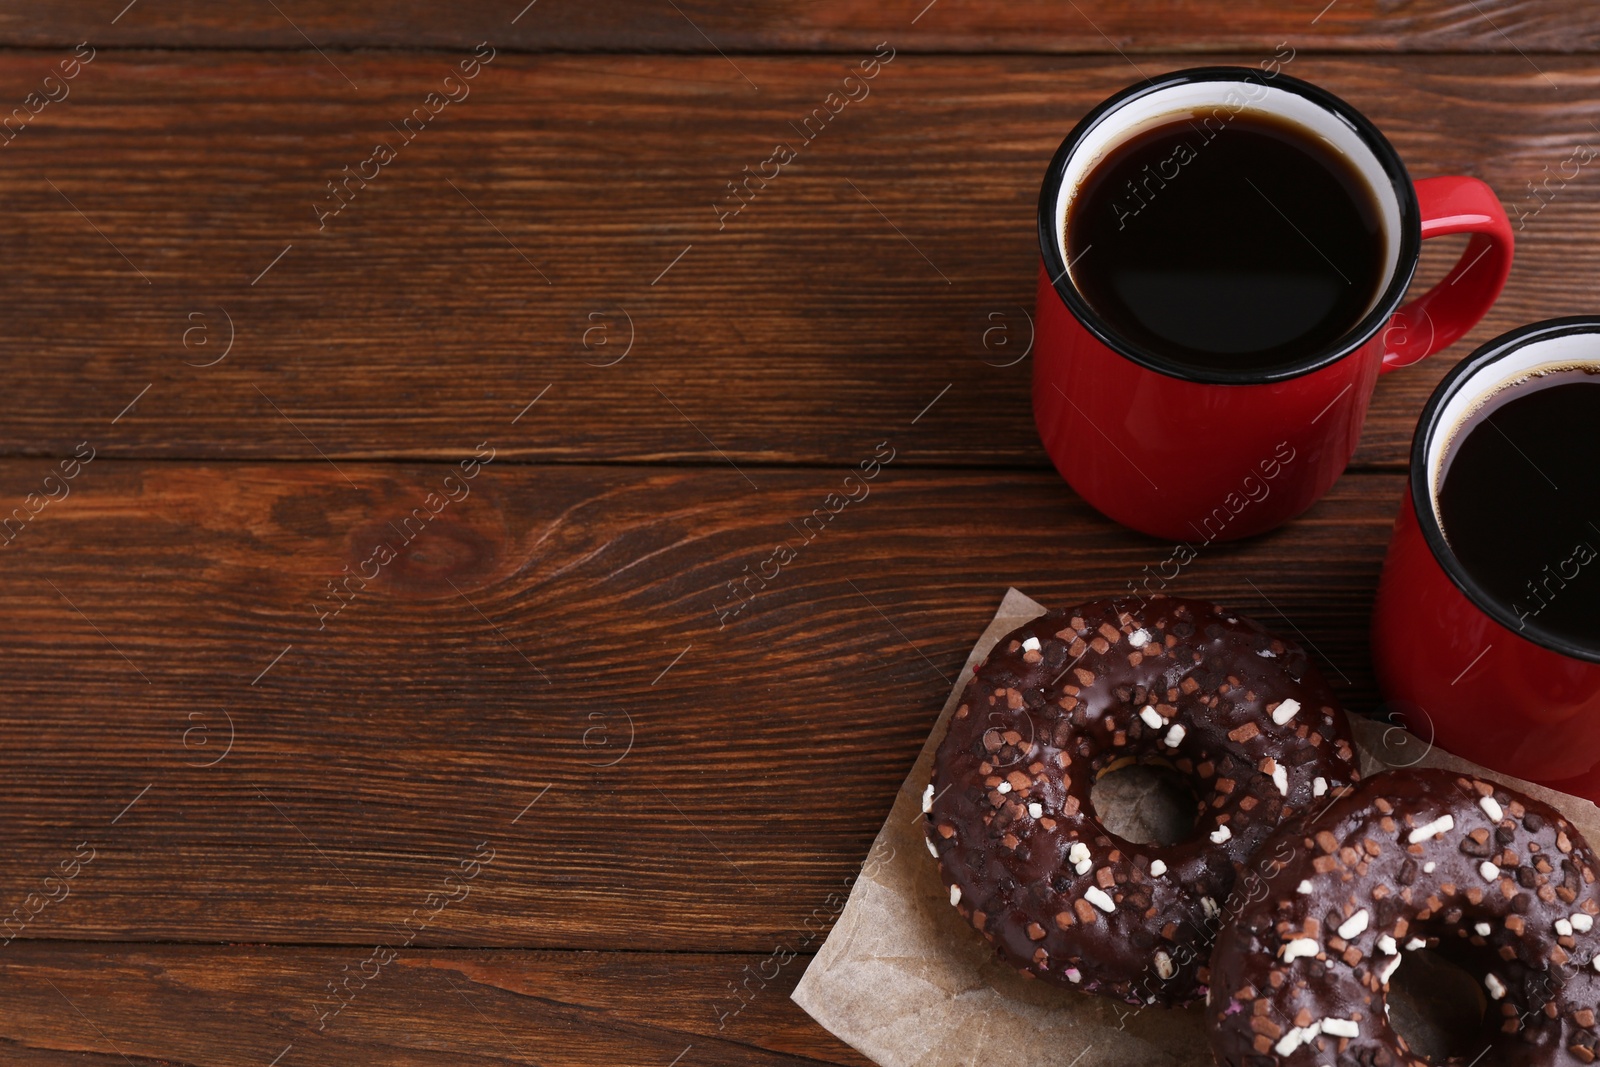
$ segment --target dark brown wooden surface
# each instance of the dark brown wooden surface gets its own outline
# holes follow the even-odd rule
[[[10,843],[30,858],[7,888],[21,895],[80,837],[101,851],[65,905],[47,910],[30,936],[119,939],[324,942],[385,937],[482,840],[498,851],[469,906],[447,909],[418,944],[767,951],[857,868],[972,643],[1011,582],[1048,603],[1070,603],[1123,589],[1171,549],[1099,519],[1047,472],[939,473],[892,467],[808,545],[790,528],[840,481],[837,470],[757,470],[754,490],[731,469],[489,468],[324,630],[313,608],[326,587],[443,475],[441,467],[341,465],[353,486],[324,464],[214,465],[94,461],[71,497],[43,513],[1,557],[0,663],[13,697],[0,715],[12,760],[0,809]],[[1301,629],[1330,660],[1329,673],[1357,708],[1374,700],[1361,636],[1400,479],[1355,475],[1295,526],[1249,544],[1215,546],[1187,569],[1182,588]],[[724,586],[787,537],[800,556],[724,627],[717,609],[734,601]],[[225,760],[204,768],[225,741],[230,718],[236,742]],[[109,822],[150,782],[152,789],[113,827]]]
[[[676,0],[671,4],[637,0],[494,0],[442,6],[421,0],[340,0],[319,4],[303,0],[277,0],[273,5],[234,0],[104,0],[63,6],[44,0],[14,0],[0,16],[0,43],[38,47],[92,40],[125,47],[182,46],[261,49],[470,48],[485,39],[524,50],[726,52],[853,50],[889,38],[915,51],[1076,53],[1207,52],[1272,48],[1287,38],[1320,50],[1474,52],[1586,51],[1600,43],[1600,16],[1586,0],[1467,0],[1245,0],[1173,3],[1168,0],[1021,0],[1002,4],[973,0],[893,0],[884,3],[838,0],[721,4],[711,0]]]
[[[0,551],[1,908],[39,912],[0,951],[0,1061],[22,1064],[864,1064],[787,1000],[974,640],[1009,584],[1058,605],[1124,589],[1171,549],[1097,517],[1050,472],[1028,418],[1026,345],[1036,266],[1031,212],[1044,162],[1078,114],[1140,73],[1295,50],[1287,70],[1337,91],[1379,121],[1418,176],[1456,171],[1486,177],[1523,224],[1511,287],[1467,344],[1381,382],[1355,467],[1311,513],[1265,538],[1207,549],[1170,589],[1224,600],[1310,642],[1350,707],[1377,711],[1364,631],[1417,409],[1469,344],[1531,319],[1592,309],[1600,199],[1590,172],[1529,192],[1600,131],[1600,18],[1579,2],[1224,4],[708,4],[304,5],[109,0],[104,6],[8,4],[0,21],[0,119],[86,39],[98,49],[57,100],[2,145],[6,403],[0,425],[0,515],[22,504],[74,450],[96,457]],[[453,103],[320,230],[312,206],[484,39],[499,51]],[[895,59],[722,230],[713,204],[885,40]],[[755,567],[881,442],[895,460],[737,616],[727,584]],[[482,444],[495,458],[334,617],[326,594]],[[330,992],[382,944],[398,954],[335,1016]],[[800,953],[739,1012],[733,987],[782,945]],[[51,876],[71,867],[66,897],[37,908]]]
[[[1031,215],[1043,166],[1074,117],[1137,74],[1123,58],[899,56],[722,230],[713,203],[837,86],[855,57],[747,58],[738,65],[763,87],[755,94],[720,57],[499,57],[322,230],[313,208],[342,167],[358,165],[450,70],[451,56],[340,56],[337,63],[363,88],[353,91],[316,54],[103,54],[4,149],[10,209],[0,220],[0,243],[12,257],[1,351],[12,369],[0,451],[61,453],[89,436],[116,456],[238,458],[451,457],[492,436],[511,456],[544,461],[721,462],[707,440],[738,463],[853,463],[863,442],[913,415],[950,384],[940,434],[909,463],[1045,467],[1027,411],[1027,345],[1037,265]],[[1298,58],[1287,68],[1342,93],[1381,123],[1418,176],[1462,171],[1486,177],[1523,218],[1518,261],[1504,300],[1464,344],[1382,382],[1357,465],[1398,470],[1425,395],[1469,345],[1523,322],[1588,308],[1600,256],[1582,237],[1600,224],[1592,173],[1558,177],[1577,144],[1600,143],[1594,59],[1507,57]],[[53,60],[49,54],[0,59],[0,100],[25,97]],[[1172,69],[1179,57],[1141,59],[1141,69]],[[108,425],[148,385],[136,410]],[[514,428],[508,420],[544,395]]]
[[[822,1032],[788,997],[810,957],[799,955],[780,968],[761,955],[418,950],[398,955],[367,981],[352,981],[344,1010],[327,1015],[325,985],[357,973],[368,952],[330,947],[148,945],[112,947],[79,943],[18,944],[6,948],[6,1010],[0,1049],[8,1066],[33,1067],[91,1063],[178,1064],[256,1067],[273,1062],[380,1063],[408,1067],[442,1067],[455,1064],[567,1064],[609,1067],[619,1063],[691,1063],[721,1067],[776,1067],[817,1062],[863,1067],[871,1062]],[[747,989],[741,1010],[727,987],[737,980]],[[772,976],[766,983],[750,979],[745,969]]]

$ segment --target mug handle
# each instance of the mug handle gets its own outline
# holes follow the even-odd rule
[[[1419,180],[1415,184],[1421,215],[1421,239],[1467,232],[1473,235],[1461,257],[1449,274],[1425,293],[1404,304],[1395,313],[1384,335],[1381,371],[1385,373],[1417,362],[1457,341],[1481,320],[1501,293],[1511,268],[1514,243],[1511,225],[1497,195],[1485,182],[1472,177],[1450,176]]]

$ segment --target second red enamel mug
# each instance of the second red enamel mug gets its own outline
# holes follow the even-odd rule
[[[1440,502],[1453,443],[1464,423],[1492,410],[1496,399],[1526,396],[1552,368],[1581,368],[1585,375],[1600,382],[1600,318],[1574,317],[1532,324],[1490,341],[1461,362],[1442,381],[1423,410],[1413,442],[1408,480],[1378,589],[1372,632],[1372,659],[1389,711],[1425,740],[1481,765],[1600,802],[1600,646],[1546,623],[1549,600],[1592,613],[1594,584],[1578,582],[1600,564],[1600,500],[1563,478],[1559,487],[1516,441],[1497,428],[1499,442],[1531,487],[1543,494],[1548,484],[1550,506],[1536,510],[1507,502],[1502,510],[1521,509],[1564,547],[1547,558],[1525,545],[1507,545],[1502,555],[1526,582],[1514,597],[1499,596],[1465,565],[1447,535]],[[1590,422],[1568,433],[1594,432]]]

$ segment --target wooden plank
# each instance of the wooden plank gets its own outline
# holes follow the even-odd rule
[[[897,0],[884,4],[831,0],[786,5],[770,0],[734,5],[688,0],[671,5],[625,0],[583,5],[509,0],[452,7],[447,14],[421,0],[314,4],[301,0],[262,6],[241,0],[166,0],[162,3],[110,0],[83,9],[34,0],[18,0],[0,18],[0,43],[35,47],[77,43],[85,38],[117,46],[269,48],[469,47],[487,38],[510,50],[642,50],[683,52],[852,51],[888,38],[909,51],[1097,53],[1268,51],[1286,39],[1307,50],[1364,51],[1567,52],[1593,50],[1600,44],[1600,20],[1582,0],[1468,4],[1423,0],[1405,4],[1315,0],[1290,5],[1264,0],[1117,3],[1113,0],[1088,0],[1066,5],[1030,0],[998,6],[975,0]]]
[[[9,689],[0,713],[0,822],[7,826],[0,913],[35,913],[20,938],[321,942],[769,952],[849,885],[969,648],[1010,583],[1060,606],[1116,592],[1164,571],[1173,548],[1099,519],[1047,472],[939,472],[903,467],[897,455],[939,431],[901,419],[851,447],[893,460],[868,482],[845,484],[842,469],[734,469],[512,466],[500,458],[460,482],[443,465],[139,463],[96,457],[0,553],[0,671]],[[1166,591],[1217,598],[1312,640],[1354,708],[1373,707],[1364,631],[1401,479],[1353,474],[1296,524],[1250,543],[1204,546]],[[54,468],[33,460],[0,464],[8,501]],[[375,577],[344,582],[346,604],[334,614],[327,583],[362,571]],[[746,586],[744,609],[727,584],[759,571],[776,577]],[[65,900],[41,904],[76,866]]]
[[[1032,208],[1045,160],[1078,114],[1134,74],[1124,59],[897,57],[734,217],[718,219],[728,182],[762,163],[853,69],[854,57],[748,57],[737,64],[762,87],[755,93],[722,58],[498,56],[473,80],[470,97],[449,106],[318,231],[330,179],[368,159],[375,141],[403,143],[392,125],[444,84],[447,57],[339,55],[358,93],[315,54],[101,54],[5,148],[10,201],[0,231],[9,255],[2,354],[10,371],[0,454],[66,454],[87,438],[120,457],[451,457],[492,436],[513,456],[550,461],[850,463],[860,441],[940,400],[907,463],[1045,466],[1029,416],[1027,342],[1035,272]],[[1487,177],[1526,218],[1508,295],[1472,339],[1588,306],[1600,224],[1600,191],[1590,167],[1569,165],[1575,145],[1600,139],[1580,100],[1600,79],[1597,61],[1539,59],[1555,88],[1521,57],[1301,58],[1289,67],[1368,108],[1421,175],[1463,171]],[[1382,383],[1358,464],[1397,468],[1425,393],[1467,345]],[[47,55],[0,57],[0,99],[22,99],[50,67]],[[1140,62],[1151,71],[1183,64],[1176,56]]]
[[[106,1062],[205,1064],[209,1067],[307,1067],[314,1064],[384,1063],[402,1067],[442,1067],[457,1064],[649,1064],[653,1067],[727,1065],[770,1067],[816,1062],[866,1067],[870,1062],[825,1032],[788,999],[810,957],[793,956],[780,965],[761,955],[416,950],[372,957],[370,948],[231,946],[36,944],[18,942],[4,949],[2,978],[8,1010],[0,1017],[0,1044],[8,1064],[27,1067]],[[326,986],[348,982],[336,1015]],[[743,979],[747,990],[737,1002],[728,985]],[[750,980],[744,968],[770,976]]]

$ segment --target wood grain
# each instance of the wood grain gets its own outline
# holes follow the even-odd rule
[[[404,1067],[511,1064],[755,1065],[765,1067],[820,1062],[862,1067],[870,1062],[816,1026],[788,997],[810,958],[798,955],[779,968],[762,955],[413,950],[359,973],[366,954],[333,947],[32,945],[18,942],[0,950],[0,982],[8,1007],[0,1021],[0,1046],[7,1064],[25,1067],[96,1063],[171,1063],[229,1067],[307,1067],[314,1064],[384,1063]],[[326,984],[352,978],[343,1012],[325,1016]],[[745,978],[743,1000],[736,1000],[728,983]],[[771,976],[749,981],[745,968]]]
[[[1070,4],[1026,0],[1000,5],[973,0],[900,0],[878,4],[852,0],[720,4],[710,0],[682,0],[672,5],[632,0],[580,4],[558,0],[502,0],[440,7],[425,0],[251,3],[246,0],[98,0],[92,5],[54,5],[45,0],[22,0],[8,4],[0,21],[0,43],[38,47],[93,41],[117,46],[308,49],[470,47],[487,38],[510,50],[635,50],[682,52],[852,51],[889,38],[909,51],[1096,53],[1170,51],[1193,52],[1269,50],[1285,38],[1306,49],[1387,52],[1572,52],[1593,50],[1600,42],[1600,18],[1584,0],[1461,3],[1450,0],[1349,0],[1282,3],[1271,0],[1192,0],[1179,4],[1148,0],[1083,0]]]
[[[0,553],[0,674],[9,680],[0,733],[8,764],[0,795],[8,861],[0,869],[0,915],[21,904],[85,841],[95,853],[63,902],[45,907],[21,937],[358,943],[405,937],[417,945],[772,951],[854,875],[971,644],[1009,584],[1060,605],[1124,589],[1173,550],[1099,519],[1047,472],[931,472],[899,464],[939,428],[901,425],[867,496],[827,522],[800,525],[842,488],[845,469],[751,470],[757,489],[731,468],[517,467],[497,459],[405,544],[396,530],[453,469],[437,465],[139,463],[97,458]],[[1166,591],[1220,599],[1312,641],[1354,709],[1374,706],[1364,644],[1367,616],[1401,481],[1393,475],[1351,475],[1301,521],[1254,542],[1206,547]],[[733,616],[727,582],[765,571],[780,541],[797,554]],[[328,580],[377,569],[337,615],[319,620]],[[464,899],[430,919],[483,842],[493,852]],[[5,485],[41,483],[49,467],[11,460],[0,471]],[[385,539],[400,553],[381,569],[362,564]]]
[[[1135,73],[1123,59],[898,57],[720,231],[714,201],[842,83],[855,57],[748,57],[738,66],[762,88],[755,93],[722,58],[496,56],[462,102],[448,106],[319,232],[314,206],[343,166],[357,167],[448,74],[450,57],[340,55],[356,92],[316,55],[103,53],[78,74],[71,97],[46,109],[5,148],[10,197],[0,236],[9,253],[3,355],[10,371],[0,453],[65,455],[86,438],[121,458],[457,457],[490,436],[516,457],[554,462],[836,463],[939,398],[936,434],[907,463],[1045,467],[1029,415],[1026,346],[1036,266],[1032,221],[1038,178],[1054,145],[1081,112]],[[1600,78],[1593,59],[1539,59],[1555,88],[1521,57],[1302,58],[1288,68],[1348,96],[1386,129],[1418,175],[1460,171],[1485,176],[1526,218],[1508,294],[1470,341],[1590,304],[1600,190],[1590,170],[1559,178],[1574,145],[1600,139],[1581,106]],[[1381,383],[1358,465],[1397,468],[1426,393],[1469,343]],[[0,99],[23,97],[48,68],[46,56],[0,58]],[[1170,56],[1140,62],[1150,70],[1182,65]],[[1526,186],[1557,174],[1537,201]]]

